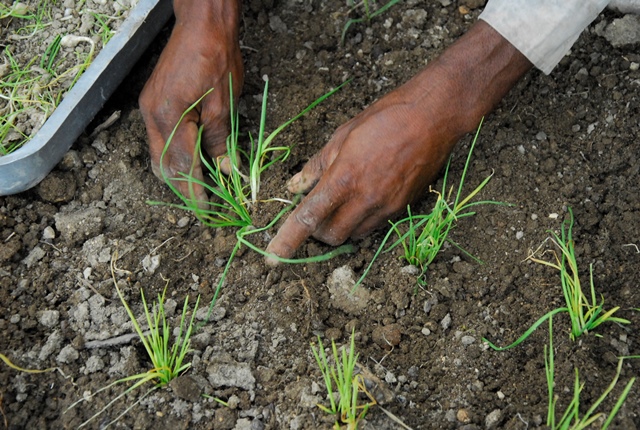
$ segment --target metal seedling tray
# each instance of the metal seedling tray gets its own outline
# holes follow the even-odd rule
[[[173,3],[169,0],[140,0],[123,23],[118,32],[99,53],[89,67],[42,127],[30,141],[20,148],[8,155],[0,157],[0,195],[9,195],[24,191],[38,184],[62,158],[129,72],[138,59],[171,16]]]

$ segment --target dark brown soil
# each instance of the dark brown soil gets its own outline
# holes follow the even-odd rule
[[[315,404],[326,403],[326,393],[309,345],[318,336],[345,344],[353,327],[361,363],[383,382],[384,407],[413,429],[537,428],[545,425],[548,405],[543,350],[549,339],[546,323],[521,345],[506,352],[492,352],[482,341],[483,336],[501,345],[512,342],[543,314],[564,305],[558,272],[525,259],[563,223],[571,207],[575,216],[574,239],[584,285],[592,264],[597,298],[632,322],[626,326],[608,323],[572,342],[569,337],[569,319],[565,313],[553,318],[558,418],[571,400],[575,367],[585,385],[579,402],[582,414],[605,390],[616,373],[617,356],[639,354],[640,296],[637,274],[640,264],[639,130],[640,107],[637,44],[616,49],[590,27],[550,77],[531,71],[484,123],[467,177],[468,191],[492,172],[496,173],[479,197],[509,203],[513,206],[478,206],[476,216],[460,220],[450,238],[484,263],[480,264],[454,246],[447,246],[435,260],[420,288],[395,251],[379,258],[361,288],[369,293],[365,308],[350,308],[327,289],[329,278],[338,269],[360,276],[383,238],[384,231],[353,243],[358,251],[318,264],[265,267],[262,257],[246,249],[234,260],[212,319],[194,338],[191,369],[169,387],[152,392],[115,423],[114,428],[195,429],[330,429],[331,421]],[[135,101],[168,33],[164,33],[95,123],[122,109],[121,120],[93,139],[83,135],[57,169],[32,191],[0,199],[0,330],[0,351],[21,367],[37,369],[59,366],[68,379],[57,373],[31,374],[1,366],[1,409],[10,429],[76,428],[124,390],[120,384],[67,411],[73,402],[122,377],[151,368],[139,342],[89,348],[87,343],[133,332],[111,281],[109,257],[118,250],[119,280],[136,314],[141,315],[140,287],[149,299],[162,291],[168,278],[169,312],[175,322],[185,297],[208,304],[235,240],[234,231],[206,229],[187,212],[148,204],[145,200],[178,201],[150,172],[144,125]],[[351,27],[344,47],[338,45],[348,9],[341,0],[283,1],[254,0],[245,6],[243,41],[247,79],[240,106],[243,128],[256,132],[264,74],[270,75],[269,129],[273,129],[323,93],[350,78],[351,83],[281,135],[280,143],[295,146],[290,160],[265,174],[265,195],[289,198],[283,184],[330,136],[335,128],[391,89],[404,82],[473,24],[481,9],[461,14],[456,3],[404,1],[370,23]],[[630,430],[640,426],[640,387],[634,386],[611,427]],[[626,360],[617,386],[599,410],[608,414],[625,384],[640,373],[640,360]],[[130,393],[87,427],[100,428],[143,396],[149,386]],[[469,136],[457,146],[448,183],[457,185],[471,141]],[[399,425],[373,406],[363,428],[396,429]],[[300,257],[331,250],[311,240],[298,252]],[[270,220],[281,207],[264,205],[258,219]],[[435,198],[428,194],[414,211],[428,212]],[[608,22],[618,16],[606,11],[597,22]],[[263,248],[271,233],[253,238]],[[231,407],[220,406],[210,395],[228,401]],[[386,341],[393,337],[400,342],[391,348]]]

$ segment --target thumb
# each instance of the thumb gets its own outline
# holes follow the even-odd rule
[[[323,174],[331,165],[336,158],[339,152],[343,142],[348,134],[347,130],[341,126],[334,135],[321,151],[313,155],[305,165],[302,170],[293,176],[287,183],[287,189],[294,194],[307,193],[312,190],[321,178]]]

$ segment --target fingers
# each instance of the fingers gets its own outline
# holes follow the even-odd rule
[[[153,173],[163,181],[170,181],[182,195],[195,202],[202,208],[206,206],[208,199],[203,186],[193,181],[203,181],[203,176],[200,156],[196,150],[196,143],[198,131],[197,124],[192,120],[187,120],[178,127],[171,142],[166,146],[164,134],[154,123],[148,125],[148,134],[150,142],[150,153]]]
[[[291,258],[298,247],[319,228],[318,227],[342,202],[334,199],[341,197],[329,191],[331,190],[327,187],[315,189],[291,214],[290,214],[268,246],[266,252],[271,253],[283,258]],[[273,265],[278,263],[276,259],[268,258],[267,263]]]
[[[288,181],[287,186],[288,190],[294,194],[309,193],[316,185],[325,172],[333,163],[339,153],[343,143],[348,133],[348,127],[342,126],[335,133],[330,140],[322,150],[314,155],[305,165],[301,171],[296,174]]]

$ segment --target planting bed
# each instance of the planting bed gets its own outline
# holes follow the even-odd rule
[[[195,429],[298,429],[331,428],[331,420],[316,406],[326,394],[309,345],[317,335],[345,344],[353,326],[361,363],[380,379],[380,403],[413,429],[536,428],[546,423],[547,397],[543,352],[549,334],[544,324],[524,344],[505,352],[493,352],[482,343],[483,336],[501,345],[512,342],[544,313],[564,305],[557,271],[525,260],[561,223],[571,206],[577,221],[573,232],[584,284],[588,284],[588,264],[593,264],[594,282],[608,309],[620,305],[619,315],[632,321],[628,326],[607,324],[573,342],[566,313],[553,318],[558,410],[564,410],[571,398],[575,366],[585,384],[581,399],[583,413],[602,393],[614,377],[618,355],[640,354],[640,295],[637,272],[640,267],[640,151],[636,139],[640,132],[640,80],[638,43],[613,47],[607,25],[622,16],[606,11],[583,35],[550,77],[533,70],[485,121],[467,176],[468,191],[494,170],[496,174],[478,198],[509,202],[514,206],[478,206],[478,215],[460,220],[451,238],[485,263],[477,263],[455,247],[446,247],[427,271],[425,287],[420,287],[397,253],[383,254],[365,280],[357,306],[339,294],[339,274],[352,274],[357,279],[372,257],[385,232],[354,242],[357,252],[322,263],[269,268],[256,253],[243,249],[233,264],[210,322],[193,339],[192,369],[165,389],[151,393],[115,424],[114,428]],[[119,122],[94,136],[83,135],[56,169],[34,190],[0,199],[0,351],[21,367],[42,369],[58,365],[64,373],[31,374],[0,366],[0,406],[9,428],[76,428],[122,391],[123,386],[112,388],[65,413],[71,403],[119,378],[149,369],[150,364],[139,342],[108,344],[103,341],[133,331],[111,281],[109,259],[117,249],[120,282],[135,313],[141,313],[139,288],[152,298],[168,283],[168,311],[176,322],[185,296],[208,303],[235,242],[234,231],[205,229],[188,213],[144,203],[148,199],[175,202],[176,198],[150,172],[144,125],[136,99],[168,35],[168,28],[105,108],[94,127],[116,110],[123,110]],[[409,78],[471,26],[482,8],[461,11],[456,3],[403,1],[369,24],[351,27],[344,48],[338,45],[347,10],[342,0],[264,2],[246,2],[242,36],[246,68],[245,89],[240,101],[241,128],[257,130],[264,73],[270,76],[270,103],[267,129],[272,130],[326,91],[348,79],[353,81],[278,137],[280,143],[296,146],[286,163],[264,174],[263,195],[289,198],[283,184],[330,137],[332,131],[376,99]],[[614,428],[632,429],[640,427],[640,385],[635,384],[614,422]],[[640,360],[628,360],[624,364],[619,384],[602,409],[609,412],[626,381],[640,373]],[[111,420],[147,391],[142,388],[117,403],[88,427],[95,428]],[[448,184],[457,184],[470,143],[469,136],[456,147]],[[363,428],[392,429],[401,427],[374,406]],[[282,206],[263,205],[255,223],[265,225]],[[299,252],[299,256],[314,255],[331,249],[311,240]],[[429,211],[436,197],[427,194],[413,212]],[[274,231],[253,238],[263,248]],[[203,393],[229,402],[225,408]]]

